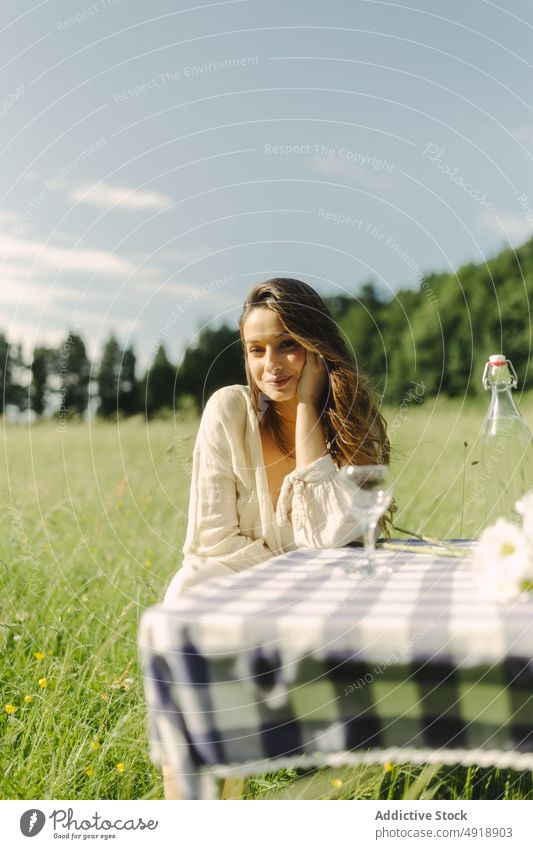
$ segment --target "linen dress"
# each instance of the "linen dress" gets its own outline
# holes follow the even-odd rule
[[[300,548],[321,548],[340,547],[363,536],[361,522],[350,516],[351,485],[338,477],[336,464],[329,453],[300,469],[292,471],[284,477],[275,512],[270,494],[264,461],[258,417],[253,409],[249,387],[236,384],[219,389],[209,399],[204,409],[194,447],[187,530],[183,551],[183,563],[166,591],[164,603],[170,603],[187,588],[201,581],[244,569],[277,555]]]

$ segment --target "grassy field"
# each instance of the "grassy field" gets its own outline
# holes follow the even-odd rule
[[[0,794],[2,799],[162,799],[162,779],[147,755],[146,715],[135,640],[141,610],[160,600],[180,561],[180,550],[185,535],[190,461],[196,421],[129,422],[119,425],[69,423],[61,432],[54,423],[2,428],[0,568],[2,595],[0,626],[2,728]],[[466,516],[461,518],[461,504],[471,484],[472,446],[485,410],[485,401],[463,407],[458,403],[430,400],[422,405],[412,400],[388,414],[398,474],[396,524],[432,536],[458,536],[463,521],[463,535],[468,537]],[[289,792],[305,797],[370,798],[533,798],[531,774],[472,768],[435,768],[395,764],[312,774],[292,787],[296,774],[288,771],[246,782],[247,798],[283,798]],[[533,399],[525,399],[521,407],[532,424]]]

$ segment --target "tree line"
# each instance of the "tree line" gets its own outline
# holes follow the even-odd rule
[[[84,340],[78,333],[70,330],[57,348],[39,346],[34,349],[30,361],[25,361],[21,345],[10,345],[5,335],[0,332],[0,378],[2,389],[0,400],[0,415],[6,411],[32,411],[36,417],[55,416],[63,421],[74,416],[83,417],[89,409],[102,418],[114,418],[118,415],[127,416],[143,413],[149,418],[162,409],[174,407],[176,384],[176,367],[168,360],[163,343],[157,347],[151,366],[141,379],[136,373],[137,359],[133,346],[123,347],[115,336],[111,335],[104,346],[98,364],[91,363]]]
[[[359,365],[370,375],[379,394],[389,403],[400,403],[416,384],[427,398],[440,392],[451,397],[480,394],[482,369],[489,354],[503,353],[512,360],[518,374],[520,388],[532,387],[529,365],[531,345],[530,305],[533,292],[533,238],[519,248],[506,249],[483,264],[470,263],[452,273],[430,274],[421,279],[418,289],[405,288],[386,298],[372,281],[363,285],[357,295],[341,295],[324,298]],[[83,338],[71,330],[57,349],[43,346],[35,347],[30,360],[26,362],[21,344],[12,344],[0,332],[0,414],[9,408],[23,412],[30,410],[38,417],[55,414],[63,418],[85,415],[88,409],[105,419],[140,414],[150,418],[165,410],[193,404],[199,413],[211,393],[223,385],[245,382],[244,362],[237,328],[223,324],[217,328],[205,327],[188,347],[179,366],[170,362],[163,342],[155,346],[151,364],[142,376],[137,375],[137,359],[133,346],[123,347],[113,334],[105,344],[98,362],[91,365]]]

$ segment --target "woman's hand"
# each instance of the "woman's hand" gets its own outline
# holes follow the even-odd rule
[[[328,374],[326,365],[321,356],[307,349],[305,363],[301,373],[296,392],[297,402],[311,405],[317,408],[328,382]]]

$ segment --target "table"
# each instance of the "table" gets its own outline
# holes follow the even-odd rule
[[[370,577],[346,573],[342,567],[362,557],[361,548],[292,551],[236,574],[195,586],[170,606],[157,605],[146,610],[140,620],[139,643],[149,721],[150,757],[156,765],[166,760],[179,774],[184,799],[215,798],[217,778],[255,774],[287,767],[334,766],[374,762],[451,763],[533,769],[533,601],[502,604],[482,599],[465,560],[442,555],[416,544],[403,551],[380,550],[377,558],[391,567],[393,572]]]

